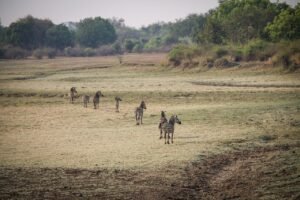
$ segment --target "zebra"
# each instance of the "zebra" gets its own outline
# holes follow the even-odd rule
[[[162,128],[162,124],[169,122],[168,121],[166,117],[166,116],[165,112],[167,111],[161,111],[161,115],[160,122],[158,127],[160,131],[160,140],[162,137],[163,129]]]
[[[83,105],[86,109],[87,107],[88,102],[89,104],[90,96],[87,95],[83,95],[82,98],[83,104],[85,105]]]
[[[75,97],[76,96],[75,93],[77,94],[76,88],[74,87],[73,86],[70,90],[70,101],[73,105]]]
[[[119,97],[117,96],[115,97],[116,105],[116,112],[119,112],[119,102],[123,100]]]
[[[169,139],[171,138],[171,142],[173,143],[173,139],[174,133],[175,123],[180,124],[181,124],[181,122],[177,115],[172,115],[170,119],[169,118],[169,122],[166,122],[162,124],[162,128],[164,132],[165,144],[169,144]],[[171,133],[171,137],[170,136]]]
[[[140,106],[135,109],[136,125],[139,125],[140,123],[143,124],[142,122],[143,114],[143,110],[146,109],[147,109],[146,106],[145,102],[143,100],[140,105]]]
[[[94,108],[95,109],[99,108],[100,98],[100,97],[104,97],[104,95],[100,92],[102,91],[97,91],[94,96],[93,98]]]

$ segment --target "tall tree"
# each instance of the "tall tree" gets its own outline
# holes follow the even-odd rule
[[[113,43],[117,38],[117,36],[114,28],[110,23],[109,21],[100,17],[95,17],[97,18],[87,18],[79,22],[78,27],[76,34],[76,37],[80,45],[81,45],[94,48],[103,45]]]
[[[0,44],[2,44],[6,42],[6,34],[7,28],[2,26],[0,22]]]
[[[284,10],[276,17],[272,23],[268,24],[268,25],[265,29],[269,36],[271,40],[276,41],[278,41],[282,39],[287,40],[289,40],[300,39],[300,4],[299,2],[295,8],[295,9],[290,8]]]
[[[19,20],[11,24],[8,28],[7,32],[7,36],[8,42],[16,46],[19,46],[26,49],[33,49],[37,48],[42,47],[45,45],[46,31],[54,25],[50,20],[43,20],[35,18],[31,16],[27,16],[27,17],[19,19]]]
[[[176,38],[183,37],[195,37],[196,33],[202,31],[204,27],[206,17],[203,15],[192,14],[181,20],[179,20],[174,23],[170,26],[170,29],[171,35],[178,37]]]
[[[54,26],[47,30],[46,35],[47,45],[54,48],[60,49],[64,49],[64,48],[69,46],[73,46],[74,39],[73,36],[69,30],[65,25],[61,24],[59,25]]]
[[[202,38],[214,43],[220,43],[220,38],[224,44],[224,42],[244,43],[250,40],[250,39],[262,37],[264,36],[264,29],[267,24],[273,21],[274,17],[279,13],[281,9],[285,8],[287,4],[272,3],[268,0],[222,0],[218,8],[210,12],[204,30]]]

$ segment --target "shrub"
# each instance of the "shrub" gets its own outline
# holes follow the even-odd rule
[[[232,50],[230,54],[231,54],[231,56],[233,59],[233,61],[238,62],[243,60],[243,54],[242,50],[238,49],[233,49],[235,50]]]
[[[138,43],[135,44],[132,50],[132,52],[138,53],[142,52],[143,48],[142,44],[138,42]]]
[[[115,53],[120,54],[122,54],[122,48],[120,44],[120,43],[117,42],[113,44],[112,47],[114,49]]]
[[[97,56],[98,55],[105,56],[117,54],[117,53],[114,48],[110,45],[106,45],[102,46],[95,50]]]
[[[4,58],[9,59],[19,59],[26,58],[28,56],[28,52],[26,50],[22,49],[19,47],[7,47],[9,48],[5,49]]]
[[[96,55],[96,52],[91,48],[85,48],[84,51],[84,55],[88,57],[91,57]]]
[[[228,54],[228,50],[224,48],[218,48],[215,50],[215,54],[216,58],[220,58]]]
[[[37,49],[35,51],[34,49],[32,56],[33,54],[33,58],[34,57],[37,59],[42,59],[44,54],[43,50],[41,49]]]
[[[47,55],[49,59],[51,59],[55,58],[57,53],[55,49],[51,48],[48,48],[44,50],[45,54]]]
[[[76,57],[85,56],[85,54],[83,50],[77,47],[73,48],[72,47],[68,47],[66,48],[65,48],[64,52],[65,56]]]
[[[220,59],[216,59],[214,62],[214,66],[217,67],[229,67],[230,66],[230,62],[225,58],[218,58]]]
[[[128,40],[128,38],[125,42],[124,46],[127,52],[131,53],[135,44],[136,43],[132,40]]]
[[[281,66],[290,71],[293,71],[300,67],[299,65],[300,57],[300,48],[299,46],[300,40],[298,40],[291,43],[283,42],[279,43],[277,46],[278,51],[277,52],[272,58],[272,64],[275,66]]]
[[[178,46],[174,47],[169,53],[168,56],[169,62],[170,62],[175,66],[177,66],[181,64],[181,62],[185,57],[185,52],[188,47],[184,46]]]
[[[161,47],[162,43],[162,41],[160,37],[154,37],[150,39],[145,45],[145,49],[157,49]]]
[[[2,47],[0,47],[0,59],[1,59],[5,58],[5,54],[6,50]]]
[[[172,35],[167,35],[163,37],[162,40],[164,45],[169,45],[178,43],[178,38]]]
[[[244,52],[244,58],[247,60],[245,61],[255,60],[259,60],[259,58],[264,49],[266,48],[267,44],[267,43],[261,40],[252,40],[254,41],[250,41],[247,45],[245,45],[243,50]]]
[[[194,58],[202,53],[200,51],[199,49],[195,47],[191,47],[182,45],[180,45],[175,47],[168,53],[169,62],[174,65],[177,66],[181,64],[183,60],[188,60],[191,64],[193,59]]]

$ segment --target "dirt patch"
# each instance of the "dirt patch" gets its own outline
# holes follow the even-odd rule
[[[296,199],[300,197],[299,187],[300,188],[299,150],[300,144],[295,145],[287,145],[264,148],[260,148],[253,150],[241,151],[224,155],[220,155],[207,159],[189,164],[185,169],[181,176],[186,178],[176,183],[172,183],[174,190],[167,195],[165,199]]]
[[[0,168],[0,199],[86,199],[90,198],[103,199],[258,199],[262,198],[287,199],[295,199],[299,198],[300,177],[298,161],[294,159],[299,157],[299,153],[300,144],[295,145],[287,145],[241,151],[207,158],[188,164],[184,169],[172,170],[171,168],[160,171],[144,172],[139,172],[131,170],[105,169],[97,169],[93,170],[83,169],[51,168]],[[167,178],[171,176],[179,177],[174,179]],[[179,174],[175,175],[174,172]]]

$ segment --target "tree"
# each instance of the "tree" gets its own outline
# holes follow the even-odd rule
[[[267,24],[273,21],[274,17],[279,13],[281,9],[285,8],[287,4],[272,3],[268,0],[222,0],[224,1],[219,1],[220,3],[219,7],[209,12],[206,22],[203,33],[199,40],[200,41],[204,41],[216,43],[224,43],[228,42],[235,43],[245,43],[252,39],[264,37],[264,29]]]
[[[80,45],[81,45],[94,48],[103,45],[109,44],[114,42],[117,38],[117,36],[114,28],[109,22],[109,21],[100,17],[95,17],[97,18],[87,18],[79,22],[78,27],[76,34],[77,39]]]
[[[287,40],[289,40],[300,39],[300,5],[298,2],[298,5],[294,8],[296,9],[288,9],[284,10],[276,17],[272,23],[268,24],[268,25],[265,29],[265,30],[269,36],[272,41],[278,41],[282,39]]]
[[[126,51],[131,52],[132,52],[133,48],[135,44],[135,42],[131,40],[125,40],[125,47]]]
[[[192,14],[183,19],[184,20],[179,20],[171,25],[170,28],[170,34],[178,38],[181,37],[194,37],[196,34],[197,33],[203,30],[205,22],[205,18],[207,18],[203,15]]]
[[[122,53],[122,48],[120,44],[120,43],[117,42],[113,44],[112,47],[115,52],[115,53],[120,54]]]
[[[0,44],[6,43],[6,34],[7,28],[2,26],[0,22]]]
[[[47,44],[50,48],[51,47],[58,49],[64,49],[64,48],[69,46],[73,46],[73,37],[71,33],[67,27],[65,25],[62,24],[54,26],[47,30],[46,35]]]
[[[37,48],[42,47],[45,45],[46,31],[54,25],[50,20],[43,20],[35,18],[31,16],[27,16],[27,17],[19,19],[19,20],[13,23],[8,27],[7,34],[7,38],[8,42],[16,46],[18,46],[27,49],[33,49]]]

